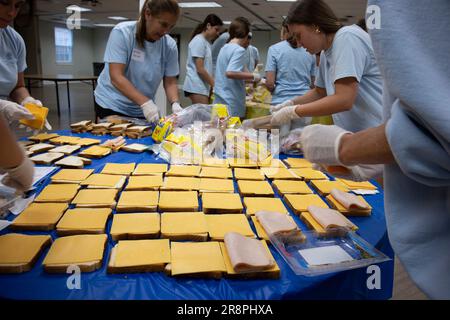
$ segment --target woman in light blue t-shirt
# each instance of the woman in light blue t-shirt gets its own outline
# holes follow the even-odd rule
[[[370,38],[366,31],[355,25],[344,27],[329,6],[322,0],[303,0],[294,4],[288,15],[287,21],[290,31],[295,35],[300,46],[304,47],[309,53],[314,54],[321,52],[320,64],[314,88],[302,96],[286,101],[275,108],[275,113],[272,120],[272,125],[280,125],[304,117],[316,117],[332,115],[335,124],[351,132],[356,132],[382,124],[382,77],[376,61]]]
[[[190,42],[186,67],[186,76],[183,88],[186,96],[190,98],[193,104],[208,104],[211,91],[214,86],[213,59],[212,56],[211,43],[219,37],[223,23],[219,17],[213,14],[209,14],[205,19],[203,23],[199,24],[194,31]]]
[[[163,82],[165,92],[174,112],[182,110],[179,101],[177,78],[179,74],[178,49],[175,40],[170,37],[169,32],[177,23],[180,13],[180,9],[176,0],[147,0],[144,4],[139,21],[124,22],[117,25],[112,31],[109,38],[104,57],[105,67],[98,80],[98,85],[95,91],[96,115],[98,119],[113,115],[120,115],[138,118],[145,118],[149,122],[156,122],[164,112],[154,102],[158,87]]]
[[[235,19],[231,24],[229,30],[230,36],[230,40],[221,50],[219,54],[216,67],[215,80],[216,83],[214,91],[215,97],[214,103],[227,105],[232,117],[237,117],[244,118],[246,113],[245,104],[246,91],[245,88],[245,82],[259,82],[261,78],[260,74],[254,73],[246,72],[246,49],[249,45],[250,22],[245,18],[241,17]]]
[[[16,120],[34,118],[23,106],[28,103],[32,103],[37,105],[42,106],[41,102],[31,97],[25,86],[24,73],[27,67],[26,60],[26,48],[23,38],[10,26],[26,1],[12,0],[4,0],[0,2],[0,113],[10,122]]]

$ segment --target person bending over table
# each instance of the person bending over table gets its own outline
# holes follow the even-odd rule
[[[380,10],[383,23],[381,28],[372,28],[368,25],[377,58],[384,81],[384,124],[354,134],[336,126],[311,126],[304,129],[301,140],[306,158],[315,163],[331,166],[342,165],[348,166],[353,170],[363,163],[372,168],[372,177],[384,173],[385,209],[389,239],[396,254],[413,280],[425,294],[434,299],[450,299],[450,130],[450,114],[449,110],[450,94],[450,67],[448,56],[450,45],[448,18],[450,2],[446,0],[438,0],[431,2],[413,2],[402,0],[388,2],[380,0],[369,0],[368,6],[377,6]],[[374,164],[386,164],[378,171]],[[427,17],[427,23],[418,23],[423,17]]]
[[[158,122],[162,110],[156,105],[154,101],[157,90],[162,80],[167,97],[171,104],[174,112],[181,111],[177,83],[177,77],[179,73],[178,50],[176,42],[168,34],[175,26],[180,15],[180,9],[176,0],[147,0],[144,4],[139,20],[135,22],[124,22],[117,25],[110,34],[105,53],[105,67],[99,77],[97,87],[95,91],[95,108],[97,120],[112,115],[117,115],[138,118],[145,118],[149,123]]]
[[[26,47],[23,38],[10,26],[14,21],[20,11],[21,7],[25,5],[27,1],[21,0],[0,0],[0,96],[0,112],[5,118],[9,122],[22,119],[33,119],[33,115],[24,107],[25,104],[32,103],[42,107],[42,102],[31,97],[25,86],[24,73],[27,67],[26,60]]]
[[[332,115],[335,124],[352,132],[356,132],[382,124],[382,78],[374,54],[369,34],[356,25],[348,26],[343,26],[330,7],[322,0],[307,0],[296,2],[292,7],[287,18],[289,29],[296,37],[298,44],[314,55],[321,52],[319,71],[316,80],[315,87],[302,96],[285,102],[273,108],[274,113],[272,120],[272,125],[281,125],[302,117],[315,117]]]
[[[252,81],[257,83],[261,80],[261,76],[257,73],[245,72],[246,56],[246,49],[249,45],[250,22],[245,18],[239,17],[232,22],[229,29],[230,37],[229,41],[220,51],[217,61],[215,77],[215,86],[214,90],[215,98],[214,103],[227,105],[232,117],[237,117],[244,118],[246,113],[245,102],[246,96],[245,81]]]

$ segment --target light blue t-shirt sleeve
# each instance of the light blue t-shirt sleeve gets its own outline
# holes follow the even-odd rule
[[[242,72],[244,69],[245,62],[246,56],[246,52],[247,51],[242,48],[238,48],[240,49],[235,50],[232,55],[229,63],[226,70],[228,72]]]
[[[336,39],[333,45],[333,61],[332,63],[335,67],[335,75],[332,83],[340,79],[351,77],[355,77],[359,83],[363,75],[367,59],[370,55],[368,53],[362,40],[357,37],[357,36],[350,33],[346,33],[339,36],[339,39]]]
[[[190,51],[191,49],[191,54],[193,58],[205,58],[206,56],[206,48],[205,44],[201,39],[196,37],[191,42],[189,46]]]
[[[129,42],[126,38],[122,31],[116,28],[114,28],[111,32],[107,45],[105,52],[104,61],[106,63],[114,63],[127,64],[131,54],[130,49],[128,43]]]
[[[277,64],[276,49],[275,51],[273,47],[270,47],[268,51],[267,60],[265,71],[268,72],[276,72],[277,70]]]
[[[175,41],[170,41],[169,44],[169,48],[167,56],[165,61],[164,76],[169,77],[174,77],[178,76],[180,72],[179,68],[178,49]]]

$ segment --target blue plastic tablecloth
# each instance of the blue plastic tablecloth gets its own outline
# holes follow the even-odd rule
[[[110,275],[105,271],[110,252],[114,244],[110,237],[105,251],[103,267],[95,272],[81,274],[81,289],[69,290],[67,284],[70,274],[48,274],[43,271],[42,262],[48,250],[43,253],[31,271],[17,275],[0,275],[0,298],[13,299],[76,299],[103,300],[107,299],[124,300],[153,300],[157,299],[170,300],[188,299],[193,300],[201,299],[242,300],[315,299],[391,299],[393,286],[394,255],[387,236],[383,202],[383,193],[365,197],[373,208],[372,217],[359,217],[350,219],[359,227],[358,234],[392,259],[379,265],[381,272],[381,289],[368,289],[367,281],[371,274],[367,273],[367,268],[363,268],[315,277],[296,276],[274,248],[270,248],[281,270],[281,278],[276,280],[232,280],[224,278],[219,280],[201,279],[173,278],[161,273]],[[94,160],[92,165],[85,167],[100,172],[106,163],[163,163],[162,159],[157,159],[153,153],[134,154],[123,152],[118,152],[99,160]],[[128,139],[128,143],[137,142],[147,144],[153,143],[151,137],[137,141]],[[39,193],[50,181],[49,177],[36,188]],[[306,226],[291,212],[301,229],[306,230]],[[60,135],[74,135],[67,131],[59,131]],[[23,232],[27,234],[49,234],[44,232]],[[76,136],[99,138],[88,134],[81,134]],[[110,230],[112,219],[107,224],[107,233]],[[53,240],[57,237],[56,232],[51,232]],[[11,220],[15,218],[11,214],[7,219]],[[107,136],[100,139],[106,140],[112,137]],[[0,235],[8,233],[6,228]]]

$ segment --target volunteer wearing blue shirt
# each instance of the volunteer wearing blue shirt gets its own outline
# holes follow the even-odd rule
[[[171,104],[174,112],[180,111],[179,99],[177,83],[177,77],[179,73],[178,52],[176,42],[168,34],[176,24],[180,14],[180,10],[176,0],[147,0],[144,5],[138,22],[126,22],[118,24],[111,32],[105,54],[105,67],[98,80],[98,85],[95,92],[97,118],[103,118],[110,115],[120,115],[139,118],[144,118],[149,122],[155,122],[159,120],[161,110],[154,102],[156,92],[162,80],[167,97]]]
[[[229,41],[230,35],[228,31],[225,31],[214,41],[211,47],[212,52],[213,68],[213,74],[215,74],[218,56],[220,52],[220,51],[226,44]]]
[[[328,165],[350,165],[353,175],[363,163],[372,171],[358,170],[365,174],[362,179],[371,178],[384,173],[385,209],[389,239],[396,254],[413,280],[431,299],[450,299],[450,129],[449,103],[450,99],[450,66],[448,58],[450,44],[448,20],[450,9],[450,2],[446,0],[436,0],[431,2],[399,0],[395,1],[369,0],[369,6],[376,5],[382,20],[381,28],[377,28],[377,17],[368,21],[367,26],[373,42],[375,53],[384,81],[384,124],[352,135],[337,126],[310,126],[304,130],[301,141],[307,158],[313,162]],[[374,164],[386,164],[378,169]],[[425,23],[423,17],[428,17]]]
[[[213,14],[209,14],[206,18],[203,23],[199,24],[193,33],[191,41],[189,44],[187,61],[186,76],[183,88],[186,96],[190,98],[193,104],[208,104],[211,90],[214,86],[214,79],[212,55],[211,46],[211,42],[217,39],[220,33],[223,22],[219,17]]]
[[[230,112],[231,116],[244,118],[246,113],[245,104],[246,91],[245,88],[245,81],[259,82],[262,77],[258,74],[253,74],[248,72],[244,72],[246,60],[246,49],[249,45],[250,22],[245,18],[240,17],[235,19],[231,24],[229,31],[231,40],[221,50],[217,62],[217,66],[215,76],[215,90],[214,88],[215,99],[214,103],[227,105]]]
[[[297,41],[290,34],[286,23],[283,24],[281,37],[282,41],[274,45],[269,48],[266,66],[266,86],[272,93],[272,100],[271,104],[275,106],[280,104],[287,100],[293,99],[298,96],[302,96],[308,92],[313,85],[316,72],[316,60],[314,56],[306,52],[306,49],[297,47]],[[304,126],[311,123],[311,117],[303,117],[302,119],[296,120],[291,124],[291,129]]]
[[[249,45],[249,47],[247,49],[247,66],[246,64],[247,69],[249,72],[253,72],[260,61],[260,56],[259,51],[255,46],[251,45]],[[252,33],[250,33],[249,38],[249,40],[252,40],[253,36]]]
[[[42,102],[31,97],[28,91],[25,87],[24,72],[27,68],[26,59],[26,49],[24,41],[20,35],[10,26],[18,14],[20,9],[26,2],[21,0],[2,0],[0,3],[0,112],[5,118],[9,122],[22,119],[31,119],[34,117],[23,106],[27,103],[33,103],[42,107]]]
[[[382,124],[382,78],[376,62],[369,34],[356,25],[344,27],[330,8],[322,1],[302,1],[295,4],[287,18],[290,31],[295,35],[300,46],[304,47],[309,53],[314,54],[321,52],[319,71],[316,80],[315,87],[303,96],[295,99],[289,100],[278,106],[279,111],[273,115],[272,124],[276,125],[283,124],[298,118],[332,115],[335,124],[349,131],[355,132]]]

